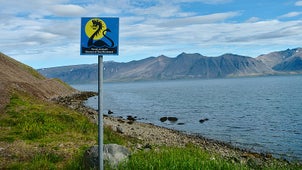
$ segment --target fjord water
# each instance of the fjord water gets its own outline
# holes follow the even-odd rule
[[[138,121],[146,122],[161,126],[178,130],[188,133],[198,134],[208,138],[227,142],[237,147],[248,149],[259,152],[268,152],[277,157],[293,160],[302,160],[302,75],[294,76],[280,76],[224,79],[190,80],[154,81],[140,82],[118,83],[105,83],[103,89],[104,93],[103,110],[106,113],[109,109],[114,112],[114,116],[123,116],[125,119],[128,115],[137,116]],[[97,91],[97,84],[92,84],[88,85],[76,85],[75,87],[81,90]],[[159,119],[164,116],[170,116],[177,117],[178,121],[174,123],[167,121],[162,123]],[[93,108],[97,108],[97,97],[92,97],[85,103]],[[198,120],[206,118],[209,120],[202,123]]]

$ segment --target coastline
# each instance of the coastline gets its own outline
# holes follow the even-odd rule
[[[132,150],[141,150],[148,146],[155,148],[162,146],[171,146],[184,147],[187,145],[194,145],[212,154],[219,155],[223,158],[232,162],[247,164],[245,163],[253,164],[257,166],[264,167],[271,165],[273,163],[277,163],[281,166],[285,166],[289,164],[296,163],[301,164],[301,162],[290,162],[290,161],[273,157],[271,153],[258,153],[250,151],[246,149],[239,148],[232,145],[224,142],[206,138],[202,136],[199,136],[190,134],[186,134],[182,132],[162,127],[148,123],[144,123],[112,116],[104,115],[104,126],[108,127],[114,131],[128,137],[134,138],[140,141],[139,143],[129,143],[127,147],[132,148]],[[84,101],[90,97],[97,95],[97,93],[93,92],[81,92],[68,97],[60,97],[52,100],[57,103],[78,111],[89,117],[92,122],[97,123],[97,111],[88,107],[84,106]]]

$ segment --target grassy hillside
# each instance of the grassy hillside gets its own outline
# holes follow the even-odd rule
[[[15,66],[12,68],[16,69],[17,68],[25,71],[26,72],[30,74],[38,79],[42,80],[46,79],[45,77],[40,74],[36,70],[31,67],[11,58],[0,52],[0,55],[2,64],[8,65],[11,66]],[[5,59],[5,63],[4,61]]]
[[[44,77],[31,67],[17,61],[10,57],[0,53],[0,111],[1,113],[7,104],[8,104],[9,100],[10,93],[14,91],[22,91],[32,95],[33,96],[38,97],[43,100],[48,100],[54,97],[62,96],[66,96],[76,92],[76,90],[64,84],[56,79],[48,79]]]
[[[4,113],[0,114],[0,127],[1,131],[0,136],[0,169],[82,169],[81,159],[85,149],[96,144],[97,144],[97,125],[89,121],[89,119],[81,113],[71,110],[60,105],[35,99],[33,97],[23,93],[13,93],[10,99],[10,103],[6,107]],[[105,128],[104,143],[109,143],[126,144],[125,138],[114,132],[109,128]]]
[[[58,168],[63,168],[66,164],[68,162],[83,149],[96,143],[97,135],[97,129],[96,125],[89,122],[88,118],[72,110],[67,109],[61,106],[34,99],[28,95],[20,93],[13,93],[10,99],[10,103],[6,107],[4,113],[0,114],[0,127],[1,131],[0,138],[0,147],[2,148],[0,158],[0,168],[10,168],[31,169]]]

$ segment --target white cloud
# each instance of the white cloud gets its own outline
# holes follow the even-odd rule
[[[154,20],[151,22],[149,23],[155,24],[158,26],[174,28],[172,27],[184,27],[188,25],[201,24],[206,24],[213,23],[222,22],[230,18],[240,15],[240,13],[238,12],[227,12],[223,13],[215,13],[207,15],[197,16],[186,17],[169,19]]]
[[[234,0],[199,0],[202,2],[208,4],[222,4],[231,2]]]
[[[289,43],[294,43],[298,44],[299,39],[302,32],[301,28],[301,21],[282,22],[275,20],[269,21],[263,21],[252,23],[247,23],[230,25],[226,25],[225,27],[227,31],[226,34],[218,41],[221,41],[239,44],[268,44],[272,45],[275,44],[284,44],[285,42]],[[223,32],[221,29],[219,32]]]
[[[115,58],[127,60],[163,54],[173,57],[181,52],[213,52],[215,48],[217,53],[221,54],[223,50],[230,49],[235,47],[239,48],[243,47],[248,50],[251,46],[279,46],[283,45],[287,48],[301,44],[302,34],[302,21],[298,20],[295,21],[261,20],[261,14],[256,17],[249,16],[249,18],[243,22],[236,20],[242,16],[246,16],[245,10],[239,9],[232,11],[218,10],[214,12],[206,11],[202,14],[198,14],[198,11],[192,11],[188,10],[184,11],[183,4],[189,5],[189,2],[213,4],[219,4],[231,2],[230,0],[151,0],[142,1],[130,0],[119,0],[115,1],[109,0],[97,1],[93,0],[87,1],[77,0],[73,1],[69,0],[55,0],[49,1],[33,0],[29,3],[25,1],[16,2],[12,1],[1,0],[0,23],[0,50],[9,55],[15,56],[29,64],[37,68],[49,66],[75,64],[93,62],[93,57],[83,57],[79,55],[80,27],[80,16],[116,16],[120,17],[120,57],[110,57],[110,59]],[[280,17],[283,18],[294,17],[302,14],[299,12],[291,12]],[[208,16],[203,14],[208,12]],[[46,66],[41,66],[42,62]]]
[[[245,22],[251,22],[251,23],[255,22],[260,21],[260,18],[256,17],[252,17],[250,18]]]
[[[80,16],[84,14],[86,11],[83,7],[76,5],[70,4],[64,5],[58,4],[60,5],[55,5],[51,7],[50,8],[50,9],[53,13],[54,14],[58,16],[62,16],[67,17],[72,16],[72,17],[76,16]]]
[[[302,6],[302,1],[298,1],[294,4],[297,6]]]
[[[115,1],[108,1],[110,2],[104,1],[97,1],[97,3],[85,5],[84,7],[87,13],[84,15],[91,17],[92,15],[95,16],[102,16],[113,15],[117,15],[121,13],[122,13],[123,10],[128,8],[126,4],[125,6],[124,3],[120,3]],[[118,4],[118,8],[117,6],[116,4]],[[115,4],[112,3],[115,2]]]
[[[141,45],[160,46],[173,43],[177,49],[178,48],[187,44],[196,45],[201,44],[206,45],[233,44],[253,44],[257,45],[264,44],[283,44],[285,41],[290,44],[299,44],[300,40],[302,37],[302,21],[281,22],[276,20],[269,21],[261,21],[250,23],[215,23],[188,25],[184,25],[181,27],[170,27],[168,28],[155,26],[144,24],[139,25],[135,31],[135,26],[128,29],[133,31],[132,32],[128,32],[127,37],[134,37],[127,42],[138,47]]]
[[[150,15],[162,17],[171,17],[177,15],[180,11],[178,7],[176,6],[166,5],[162,5],[164,6],[153,6],[146,8],[139,8],[133,9],[133,11],[132,12],[138,15]]]
[[[288,13],[283,15],[278,18],[289,18],[298,16],[302,14],[302,12],[290,12]],[[301,2],[302,2],[302,1],[301,0]]]
[[[1,2],[1,6],[6,8],[2,8],[0,13],[3,13],[13,15],[32,15],[30,14],[38,15],[42,16],[49,15],[49,13],[47,9],[49,7],[55,5],[59,3],[63,3],[66,1],[64,0],[55,0],[49,1],[31,0],[30,2],[25,0],[24,1],[20,1],[2,0]]]
[[[148,5],[161,4],[175,4],[184,3],[199,2],[207,4],[223,4],[228,3],[234,1],[232,0],[172,0],[145,0],[141,1],[135,0],[130,0],[130,3],[137,6],[146,6],[146,4]]]
[[[128,11],[134,15],[144,16],[153,17],[158,17],[162,18],[162,17],[166,18],[171,17],[185,17],[195,15],[195,13],[189,12],[183,12],[178,4],[173,1],[173,3],[162,1],[164,2],[155,3],[149,6],[130,6]]]

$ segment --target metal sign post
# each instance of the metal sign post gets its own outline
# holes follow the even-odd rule
[[[103,116],[102,112],[103,106],[103,85],[103,57],[102,55],[98,55],[98,135],[98,145],[99,165],[100,168],[98,169],[102,170],[104,166],[103,165],[103,128]]]
[[[99,170],[103,170],[104,166],[103,161],[103,119],[102,108],[103,110],[103,54],[111,54],[118,55],[119,25],[119,18],[100,18],[96,17],[92,18],[85,17],[81,19],[81,55],[98,55],[98,146],[99,166]]]

